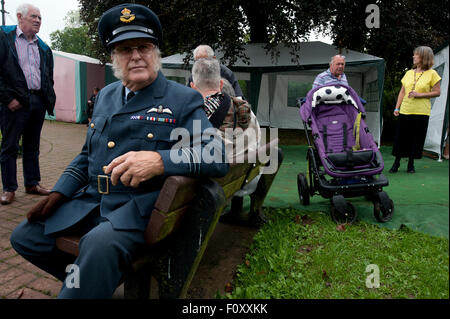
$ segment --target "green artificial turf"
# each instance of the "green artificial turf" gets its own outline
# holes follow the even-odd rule
[[[441,162],[425,157],[415,162],[416,174],[410,174],[406,173],[407,159],[402,160],[399,172],[394,175],[388,172],[395,158],[391,155],[391,147],[384,145],[381,149],[385,167],[383,174],[389,179],[389,186],[382,188],[393,201],[395,209],[392,220],[386,223],[379,223],[375,218],[373,212],[373,204],[363,196],[348,199],[355,207],[358,215],[358,219],[390,229],[398,229],[403,225],[413,230],[440,237],[449,238],[449,161],[447,160]],[[264,207],[281,208],[292,208],[315,212],[320,211],[329,214],[330,206],[330,200],[322,197],[317,194],[311,197],[311,205],[305,206],[300,204],[297,187],[297,173],[307,173],[306,155],[307,145],[280,145],[284,155],[284,159],[277,175],[264,202]]]

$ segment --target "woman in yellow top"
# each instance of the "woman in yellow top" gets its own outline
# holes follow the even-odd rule
[[[440,95],[440,82],[441,78],[436,71],[431,68],[434,63],[434,57],[432,49],[426,46],[420,46],[415,49],[413,53],[413,66],[411,70],[408,70],[402,79],[402,87],[399,93],[395,109],[394,114],[398,119],[397,128],[392,153],[395,157],[395,161],[389,172],[395,174],[400,166],[400,161],[403,156],[409,158],[407,173],[415,173],[414,160],[422,158],[423,147],[427,131],[431,105],[430,98],[436,97]]]

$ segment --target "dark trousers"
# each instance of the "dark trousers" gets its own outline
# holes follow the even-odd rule
[[[64,282],[58,298],[67,299],[80,298],[84,299],[99,298],[111,298],[115,290],[118,286],[124,273],[132,269],[132,263],[145,244],[143,231],[134,230],[115,230],[107,219],[101,216],[98,209],[92,212],[80,222],[72,227],[57,234],[49,235],[44,235],[44,226],[43,222],[29,223],[26,219],[16,227],[12,233],[10,239],[12,247],[22,256],[33,264]],[[55,236],[85,233],[81,238],[79,245],[79,254],[77,258],[57,249]],[[79,269],[79,286],[75,287],[67,284],[72,281],[67,277],[72,271],[67,266],[76,265]]]
[[[421,158],[422,156],[423,148],[426,136],[428,125],[429,116],[425,115],[406,115],[400,114],[398,118],[394,143],[392,151],[392,155],[399,158],[406,157],[412,160]]]
[[[16,191],[18,187],[17,180],[17,159],[20,137],[22,137],[24,186],[33,186],[39,184],[40,178],[39,159],[40,137],[46,110],[39,95],[32,94],[30,97],[30,107],[25,106],[13,113],[6,105],[1,105],[0,123],[2,136],[0,160],[3,189],[5,191]]]

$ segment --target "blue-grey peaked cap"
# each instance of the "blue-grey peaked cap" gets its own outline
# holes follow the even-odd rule
[[[140,38],[148,38],[161,48],[162,42],[162,27],[158,17],[151,9],[139,4],[125,3],[114,7],[106,11],[102,16],[98,24],[98,33],[104,47],[109,51],[111,50],[112,44],[129,39]]]

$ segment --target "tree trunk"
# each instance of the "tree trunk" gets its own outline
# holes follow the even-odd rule
[[[265,43],[269,42],[269,39],[267,30],[269,23],[268,16],[265,11],[258,1],[249,1],[243,0],[241,6],[247,18],[250,30],[250,43]]]

